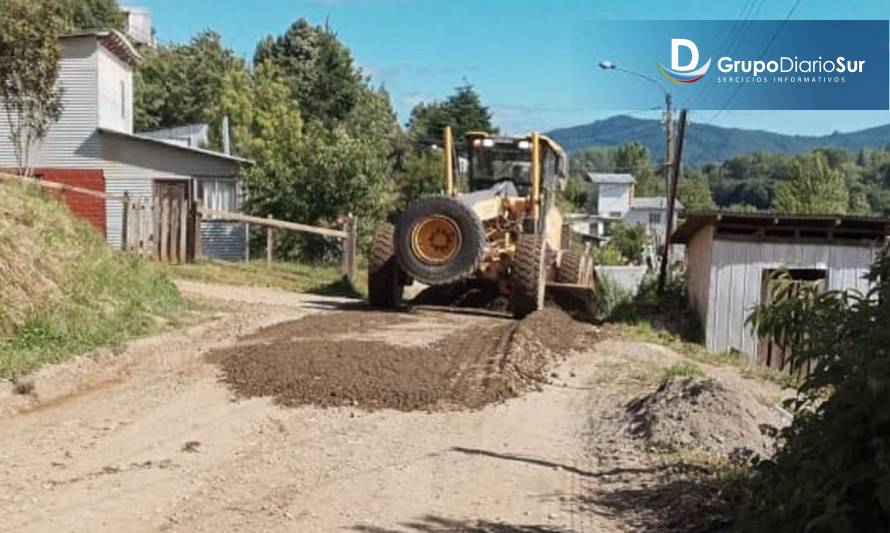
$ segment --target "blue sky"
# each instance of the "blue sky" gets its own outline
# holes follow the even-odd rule
[[[614,100],[615,94],[637,103],[624,110],[602,110],[594,103],[579,102],[570,87],[576,66],[573,36],[586,21],[621,20],[690,20],[785,19],[796,0],[654,1],[407,0],[135,0],[121,3],[149,8],[160,41],[183,41],[204,28],[216,29],[238,54],[250,59],[257,41],[267,34],[280,34],[299,16],[318,24],[327,20],[352,51],[355,61],[367,71],[376,83],[385,83],[403,124],[415,103],[444,98],[465,78],[473,84],[493,111],[496,124],[511,133],[581,124],[624,112],[643,118],[658,117],[658,111],[645,111],[662,103],[662,96],[653,85],[623,73],[602,71],[593,81],[605,100]],[[692,121],[797,134],[826,134],[835,130],[848,131],[890,123],[890,111],[723,111],[697,111],[689,114]],[[791,19],[890,19],[890,0],[799,0]],[[621,51],[604,48],[589,52],[608,60],[620,57]]]

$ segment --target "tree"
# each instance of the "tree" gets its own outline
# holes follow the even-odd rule
[[[679,181],[678,186],[678,196],[687,211],[703,211],[712,209],[714,204],[707,178],[703,173],[695,169],[684,169],[683,175]]]
[[[368,92],[369,101],[361,118],[356,117],[355,122],[329,126],[318,120],[306,121],[292,98],[288,78],[281,75],[274,64],[268,62],[258,66],[251,77],[234,71],[226,77],[222,99],[223,111],[232,117],[232,131],[239,150],[255,160],[255,164],[245,168],[242,175],[248,194],[247,210],[259,216],[272,215],[278,218],[325,226],[334,226],[340,214],[352,213],[360,217],[363,229],[368,232],[385,214],[393,199],[389,191],[391,166],[379,138],[364,138],[356,133],[386,122],[379,115],[383,93]],[[327,240],[293,234],[282,234],[276,243],[278,254],[284,257],[300,257],[306,259],[321,259],[333,254],[337,248]]]
[[[136,70],[134,77],[134,121],[136,130],[148,130],[175,126],[192,123],[206,123],[210,125],[210,147],[221,148],[220,126],[222,121],[221,98],[224,80],[233,72],[247,72],[244,63],[230,48],[223,45],[220,34],[212,31],[204,31],[193,37],[188,44],[161,45],[154,48],[143,48],[144,63]]]
[[[307,121],[316,120],[331,124],[344,120],[351,112],[359,100],[361,90],[365,84],[361,71],[355,67],[349,49],[338,40],[335,33],[326,26],[314,26],[301,17],[291,25],[285,33],[276,38],[266,37],[259,44],[254,56],[254,66],[267,61],[275,65],[290,89],[292,98],[296,101]]]
[[[46,136],[52,124],[60,118],[63,107],[62,90],[56,83],[60,56],[59,36],[61,24],[57,5],[52,2],[21,0],[0,0],[0,70],[0,101],[5,109],[9,130],[9,136],[19,173],[31,175],[32,148]]]
[[[774,206],[779,212],[802,214],[843,214],[847,212],[849,200],[849,194],[842,175],[839,171],[830,168],[826,156],[820,152],[796,158],[791,167],[791,179],[777,188]]]
[[[110,29],[125,31],[125,18],[116,0],[57,0],[62,20],[62,31],[71,32],[95,29],[105,30]]]
[[[442,102],[422,103],[416,105],[412,111],[407,127],[409,136],[413,142],[423,146],[441,145],[445,126],[451,126],[456,144],[462,144],[466,133],[470,131],[483,131],[496,134],[499,130],[493,126],[491,120],[491,113],[488,107],[482,104],[480,97],[470,84],[466,83],[455,88],[455,92]]]
[[[645,226],[641,224],[635,224],[631,225],[621,221],[612,224],[609,230],[609,240],[607,246],[612,247],[618,251],[624,257],[626,261],[637,264],[641,263],[644,258],[645,249],[650,240]]]
[[[565,188],[559,192],[558,199],[561,208],[564,212],[586,212],[589,206],[588,189],[584,181],[575,177],[569,177],[566,182]]]
[[[396,175],[399,192],[399,203],[402,208],[413,200],[429,195],[442,193],[444,189],[442,151],[408,150],[403,163],[404,170]]]
[[[632,142],[623,145],[617,149],[615,157],[615,165],[618,172],[632,173],[636,180],[636,195],[643,197],[648,196],[665,195],[666,186],[661,180],[657,180],[652,172],[650,155],[648,149],[640,143]]]

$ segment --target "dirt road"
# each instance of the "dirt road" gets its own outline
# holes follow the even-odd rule
[[[423,402],[363,405],[366,395],[352,393],[324,408],[280,396],[291,381],[282,378],[274,395],[257,397],[234,383],[222,360],[245,357],[281,342],[299,343],[292,353],[307,353],[304,344],[343,335],[366,343],[343,347],[362,350],[382,343],[406,349],[434,349],[451,335],[469,331],[482,338],[506,327],[504,318],[430,310],[377,317],[374,328],[361,329],[361,309],[334,310],[345,300],[248,288],[226,288],[183,282],[180,289],[189,294],[229,301],[232,309],[206,324],[132,343],[124,349],[46,369],[33,376],[34,392],[28,397],[0,390],[0,530],[7,531],[463,531],[495,532],[624,530],[644,526],[659,507],[631,492],[655,485],[663,462],[638,451],[621,422],[628,399],[652,386],[652,375],[681,357],[657,346],[617,341],[599,342],[546,369],[546,379],[516,381],[506,399],[414,394]],[[311,328],[283,328],[273,325],[313,315],[343,318],[343,313],[354,313],[354,329],[349,332],[324,330],[324,319]],[[315,359],[306,363],[306,371],[323,383],[331,376]],[[444,377],[468,375],[464,364],[441,369]],[[325,352],[317,357],[355,357],[345,352]]]

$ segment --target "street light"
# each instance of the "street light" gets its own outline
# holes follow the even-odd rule
[[[615,70],[631,74],[646,80],[656,85],[663,93],[665,98],[665,102],[669,113],[672,105],[672,98],[671,94],[664,86],[664,85],[657,80],[647,75],[637,71],[620,67],[612,61],[604,60],[598,63],[599,67],[604,70]]]
[[[620,67],[611,61],[603,60],[597,65],[604,70],[616,70],[637,76],[656,85],[664,94],[666,109],[665,117],[666,135],[666,155],[665,164],[668,202],[675,197],[673,189],[674,185],[673,178],[673,139],[672,100],[671,94],[661,82],[647,75],[637,71]],[[664,247],[659,279],[659,293],[663,292],[666,274],[666,268],[669,254],[668,253],[670,235],[668,234],[672,225],[673,219],[667,221],[663,245]],[[669,205],[668,214],[673,215],[673,205]]]

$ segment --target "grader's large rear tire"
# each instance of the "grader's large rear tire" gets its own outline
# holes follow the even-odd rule
[[[411,277],[424,284],[437,285],[452,283],[471,276],[477,269],[487,242],[481,220],[471,208],[452,197],[433,196],[420,199],[409,205],[401,215],[395,230],[395,245],[400,266]]]
[[[520,319],[542,308],[544,304],[546,277],[546,245],[542,236],[530,234],[521,234],[518,239],[513,263],[512,278],[512,305],[514,317]]]
[[[402,275],[395,255],[394,238],[394,226],[387,224],[377,231],[373,239],[369,261],[368,286],[369,303],[374,307],[393,308],[401,303],[404,289],[401,281]]]

